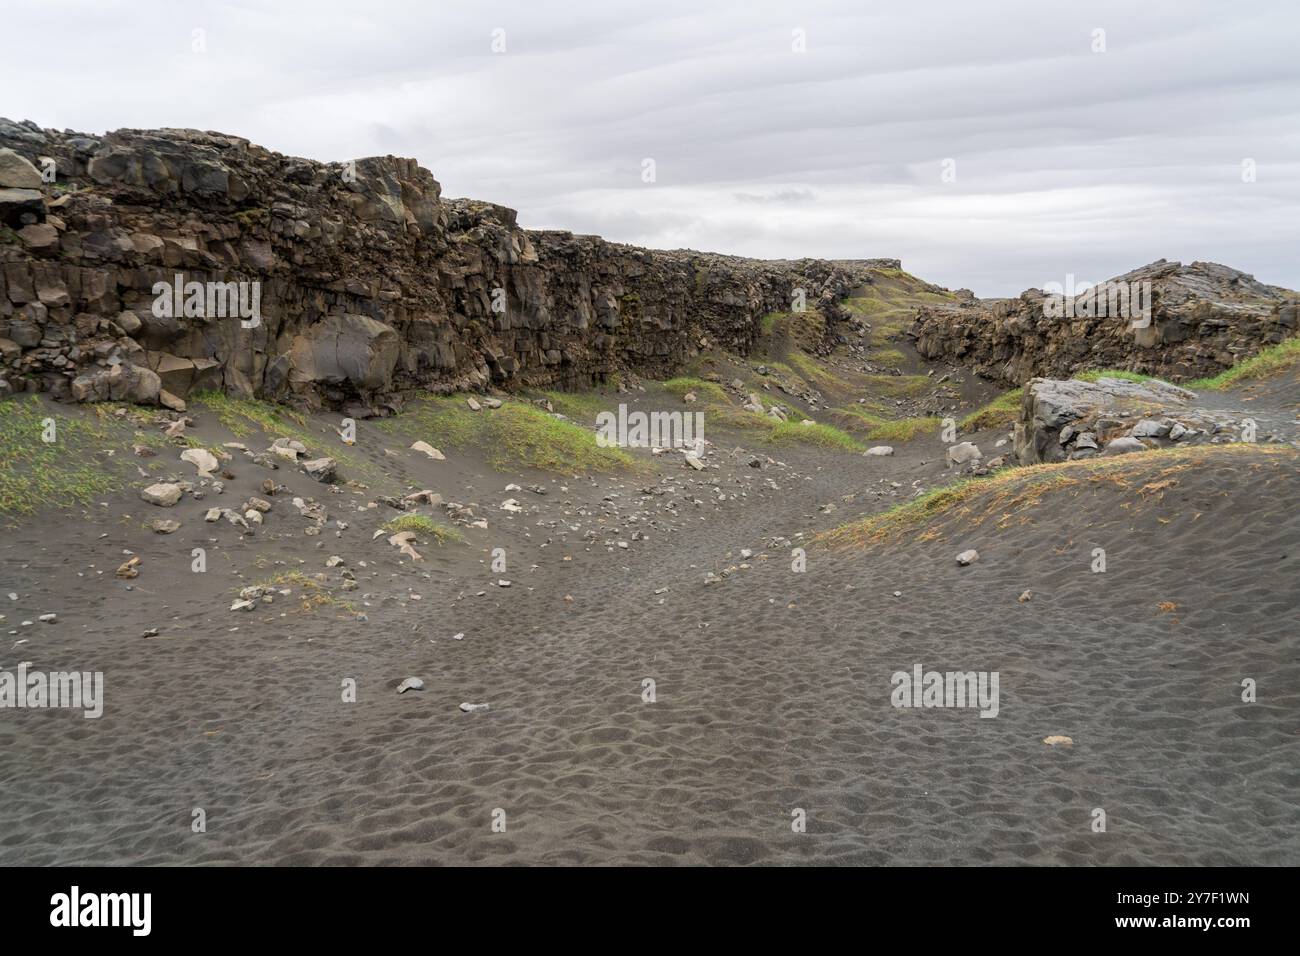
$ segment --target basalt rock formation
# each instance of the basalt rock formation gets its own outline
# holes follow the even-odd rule
[[[367,414],[396,407],[414,391],[590,384],[620,370],[667,375],[702,349],[750,350],[764,313],[789,310],[798,292],[831,319],[843,318],[836,301],[897,260],[761,261],[686,251],[648,250],[563,232],[522,230],[512,210],[491,203],[443,198],[434,177],[412,159],[380,157],[330,164],[284,156],[232,136],[189,130],[121,130],[99,138],[0,119],[0,394],[27,389],[85,401],[116,399],[181,407],[186,394],[200,388]],[[256,318],[231,310],[239,282],[256,291]],[[202,283],[210,290],[188,309],[190,283]],[[183,295],[157,291],[175,284]]]
[[[1024,387],[1020,419],[1014,427],[1014,450],[1021,464],[1052,462],[1140,451],[1151,448],[1212,442],[1270,440],[1274,435],[1256,435],[1253,420],[1197,406],[1198,394],[1155,378],[1138,382],[1118,378],[1101,377],[1095,381],[1034,379]]]
[[[1196,261],[1188,265],[1160,260],[1109,281],[1105,286],[1133,288],[1149,282],[1150,315],[1115,315],[1115,299],[1108,295],[1051,299],[1042,290],[1031,289],[1010,300],[974,300],[958,304],[929,306],[920,309],[911,331],[919,352],[926,357],[967,366],[984,377],[1018,387],[1035,377],[1064,378],[1086,369],[1123,369],[1180,381],[1211,376],[1296,333],[1300,294],[1259,282],[1249,275],[1219,264]]]

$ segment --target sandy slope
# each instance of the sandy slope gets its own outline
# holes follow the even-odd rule
[[[475,502],[490,524],[413,567],[370,533],[394,513],[285,469],[264,532],[242,542],[232,528],[202,523],[204,509],[255,494],[266,472],[243,463],[222,499],[180,504],[181,532],[157,537],[140,526],[157,512],[125,492],[88,515],[48,513],[2,534],[0,590],[21,595],[6,606],[0,665],[104,670],[109,689],[102,720],[58,711],[0,711],[0,863],[902,863],[1297,864],[1300,689],[1296,639],[1297,472],[1295,455],[1235,457],[1177,474],[1175,484],[1147,494],[1106,482],[1064,488],[1005,520],[937,527],[930,535],[846,549],[811,543],[808,537],[946,479],[936,439],[919,440],[883,460],[804,449],[769,451],[781,464],[753,470],[735,443],[715,435],[717,468],[697,475],[671,460],[643,474],[572,478],[491,471],[470,453],[428,463],[364,423],[356,448],[400,483]],[[359,580],[355,612],[328,606],[302,613],[291,599],[242,614],[226,610],[238,588],[282,569],[322,570],[329,554],[343,555]],[[927,669],[999,670],[1002,696],[996,720],[965,710],[892,708],[890,675],[918,663]],[[286,503],[292,493],[317,495],[349,529],[308,539]],[[10,648],[14,623],[52,609],[59,622],[21,630],[28,643]],[[112,576],[126,548],[144,558],[135,582]],[[807,572],[791,572],[790,545],[808,544]],[[209,548],[208,573],[189,572],[193,546]],[[1242,677],[1258,681],[1259,703],[1240,703]],[[492,547],[507,549],[507,573],[489,571]],[[509,481],[545,486],[547,495],[503,491]],[[358,681],[358,703],[340,701],[342,678]],[[1107,549],[1107,573],[1090,571],[1092,548]],[[396,695],[399,680],[417,675],[425,691]],[[960,569],[952,556],[976,546],[981,561]],[[192,808],[205,808],[207,833],[191,833]],[[807,833],[791,832],[792,809],[807,811]],[[1089,828],[1096,807],[1108,814],[1106,834]],[[461,701],[491,703],[488,713],[460,713]],[[1048,734],[1070,735],[1073,748],[1044,746]],[[506,833],[491,832],[493,809],[505,810]],[[529,510],[509,515],[497,506],[512,496]],[[642,702],[643,679],[656,681],[656,703]],[[223,437],[206,421],[204,440]]]

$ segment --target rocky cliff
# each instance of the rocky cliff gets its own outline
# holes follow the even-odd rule
[[[510,209],[484,202],[444,199],[433,176],[413,160],[383,156],[330,165],[281,155],[234,136],[188,130],[121,130],[99,138],[0,119],[0,393],[36,389],[83,401],[114,399],[178,406],[193,389],[210,388],[311,406],[329,405],[365,414],[397,406],[415,390],[590,384],[620,370],[665,375],[703,349],[748,351],[762,315],[790,309],[800,289],[809,307],[840,318],[836,301],[895,260],[769,262],[685,251],[647,250],[563,232],[522,230]]]
[[[1063,378],[1085,369],[1124,369],[1180,381],[1213,375],[1296,333],[1300,294],[1259,282],[1251,276],[1225,266],[1206,262],[1180,263],[1161,260],[1105,282],[1096,294],[1067,296],[1062,289],[1055,297],[1034,288],[1011,300],[972,300],[965,303],[921,308],[911,331],[919,352],[926,357],[968,366],[984,377],[1019,386],[1036,376]]]

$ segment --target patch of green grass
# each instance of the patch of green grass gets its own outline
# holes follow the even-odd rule
[[[465,540],[460,531],[452,527],[442,524],[427,516],[416,514],[407,514],[390,520],[383,525],[383,529],[391,534],[409,532],[432,540],[441,545],[449,541],[458,542]]]
[[[283,438],[299,441],[314,455],[323,454],[335,458],[342,466],[369,477],[375,473],[375,466],[363,458],[350,452],[348,446],[336,437],[332,438],[308,430],[306,416],[285,406],[261,400],[236,398],[219,391],[204,390],[194,393],[189,399],[190,404],[201,406],[215,414],[222,425],[236,437],[245,437],[259,430],[272,439]]]
[[[860,451],[864,448],[859,442],[846,432],[832,425],[821,423],[806,425],[796,421],[777,422],[765,440],[773,444],[802,444],[847,451]]]
[[[381,430],[420,438],[442,447],[461,449],[476,447],[485,452],[492,467],[503,471],[523,467],[559,473],[589,471],[604,472],[634,466],[634,458],[621,448],[602,448],[597,444],[595,432],[573,422],[558,418],[542,409],[524,402],[508,400],[498,409],[470,410],[463,398],[429,396],[412,403],[399,415],[380,423]]]
[[[1191,390],[1217,390],[1231,387],[1242,382],[1273,376],[1294,368],[1300,360],[1300,336],[1264,349],[1254,356],[1214,376],[1195,380],[1186,384]]]
[[[601,412],[616,407],[617,402],[613,397],[596,392],[567,392],[551,390],[542,393],[546,399],[550,401],[555,410],[569,418],[585,423],[594,423],[597,415]]]
[[[1203,445],[1152,450],[1128,455],[1008,468],[989,476],[967,479],[933,489],[884,511],[820,534],[816,540],[834,545],[863,545],[896,539],[927,524],[930,528],[920,536],[922,540],[938,536],[937,524],[954,521],[977,526],[990,519],[1000,527],[1029,520],[1025,512],[1037,505],[1046,492],[1089,483],[1106,482],[1124,491],[1141,494],[1169,486],[1168,478],[1178,472],[1229,456],[1261,461],[1295,459],[1298,453],[1290,446],[1239,443],[1223,445]]]
[[[88,505],[98,496],[121,487],[123,479],[111,460],[97,461],[94,452],[108,443],[119,448],[131,436],[131,423],[100,415],[65,415],[55,411],[35,396],[0,400],[0,515],[29,515],[43,507],[59,507],[71,504]],[[53,422],[54,442],[43,441],[47,418]]]
[[[280,589],[296,587],[301,591],[299,609],[304,612],[311,612],[323,607],[331,607],[351,613],[358,611],[355,604],[332,593],[318,580],[307,575],[300,571],[294,570],[280,573],[259,583],[259,587]]]
[[[870,429],[869,436],[873,441],[891,441],[906,442],[925,434],[938,434],[941,426],[941,420],[932,416],[885,421]]]
[[[724,403],[729,401],[727,394],[719,384],[698,378],[687,376],[679,376],[662,382],[663,388],[681,399],[689,392],[694,392],[700,401]]]
[[[704,409],[706,425],[745,431],[771,432],[780,424],[777,419],[735,406],[727,405],[725,406],[708,406]]]
[[[879,364],[892,365],[897,365],[902,364],[905,360],[904,354],[899,350],[895,348],[880,348],[868,352],[867,357],[869,361]]]
[[[235,436],[242,437],[251,434],[256,428],[276,437],[297,438],[289,430],[302,428],[307,423],[302,415],[287,408],[254,399],[240,399],[215,390],[203,390],[193,394],[190,400],[207,408],[216,414],[222,425]]]
[[[580,471],[604,472],[633,466],[634,459],[622,448],[604,448],[597,445],[595,433],[569,421],[558,419],[536,407],[515,402],[506,402],[501,408],[478,413],[485,421],[490,464],[502,471],[515,464],[557,473]]]
[[[1016,388],[1001,395],[963,418],[959,424],[960,430],[964,432],[976,431],[1013,423],[1019,419],[1023,392],[1023,388]]]

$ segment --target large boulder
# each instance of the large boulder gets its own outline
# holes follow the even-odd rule
[[[37,190],[41,188],[43,184],[40,172],[26,159],[9,148],[0,148],[0,188],[11,188]]]
[[[349,383],[362,392],[388,389],[400,351],[400,343],[394,328],[363,315],[336,314],[325,317],[294,339],[290,352],[289,382],[295,384],[321,382],[332,385]]]

